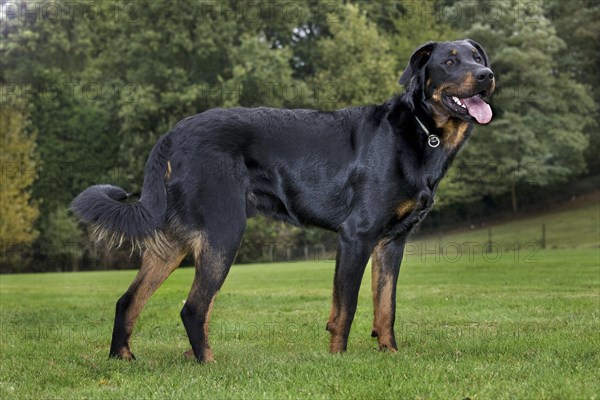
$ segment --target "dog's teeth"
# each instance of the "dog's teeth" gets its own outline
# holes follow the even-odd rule
[[[452,96],[452,99],[455,103],[461,107],[466,109],[466,107],[464,103],[457,97],[456,96]]]

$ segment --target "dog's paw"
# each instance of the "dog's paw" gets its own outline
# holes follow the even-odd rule
[[[111,351],[109,355],[110,358],[121,359],[129,361],[132,361],[136,359],[135,355],[133,354],[129,348],[124,347],[116,351]]]
[[[397,353],[398,351],[396,347],[392,345],[388,344],[379,344],[379,351],[391,353]]]
[[[192,349],[190,349],[183,353],[184,357],[191,360],[195,360],[201,363],[209,363],[216,362],[214,358],[214,356],[211,349],[209,349],[205,350],[204,355],[203,353],[202,359],[197,359]]]

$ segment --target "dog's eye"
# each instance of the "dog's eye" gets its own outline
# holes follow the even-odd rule
[[[445,64],[450,66],[454,64],[454,61],[452,60],[448,60],[444,62],[446,63]]]
[[[482,63],[483,61],[483,59],[481,57],[477,56],[475,56],[474,60],[478,63]]]

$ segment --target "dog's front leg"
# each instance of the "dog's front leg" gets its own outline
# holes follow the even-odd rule
[[[347,230],[341,229],[338,238],[338,249],[336,259],[332,306],[330,316],[326,328],[331,333],[330,352],[334,353],[345,352],[350,329],[356,309],[358,294],[363,274],[371,251],[373,247],[373,242],[366,238],[349,234]]]
[[[405,235],[403,237],[393,240],[383,240],[378,243],[374,250],[371,258],[374,317],[372,336],[378,338],[379,349],[393,352],[397,351],[394,329],[396,301],[396,287],[406,239]]]

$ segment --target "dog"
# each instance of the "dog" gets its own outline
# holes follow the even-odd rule
[[[239,249],[247,219],[259,213],[297,225],[314,226],[337,232],[338,241],[331,310],[326,328],[330,333],[330,353],[346,352],[350,329],[356,309],[358,292],[367,262],[372,259],[372,285],[374,312],[372,336],[377,338],[379,350],[397,352],[394,330],[396,287],[405,243],[410,232],[426,215],[433,205],[435,192],[451,163],[471,134],[474,124],[488,124],[493,113],[487,100],[494,90],[496,82],[486,53],[478,42],[467,39],[452,42],[429,42],[415,49],[399,81],[407,90],[380,105],[351,107],[331,112],[264,108],[212,109],[184,119],[158,140],[145,165],[143,187],[138,201],[131,201],[126,190],[110,185],[97,185],[87,188],[72,201],[71,209],[82,221],[91,225],[96,239],[107,238],[112,245],[128,240],[143,250],[141,267],[130,287],[117,302],[110,356],[130,360],[135,358],[130,348],[130,337],[136,320],[147,300],[191,251],[195,260],[195,279],[181,315],[192,349],[185,353],[200,362],[212,361],[214,357],[208,341],[208,324],[213,304]]]

